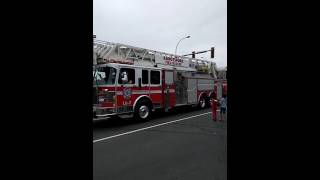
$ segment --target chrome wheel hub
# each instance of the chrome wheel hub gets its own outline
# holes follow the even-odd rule
[[[149,113],[149,108],[147,106],[143,105],[139,108],[139,116],[144,119],[144,118],[148,117]]]

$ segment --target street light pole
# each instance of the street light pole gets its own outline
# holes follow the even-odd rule
[[[190,38],[190,36],[185,36],[187,37],[182,37],[184,38],[180,39],[176,46],[175,53],[175,57],[177,54],[176,55],[177,52],[177,48],[179,44],[183,39]]]

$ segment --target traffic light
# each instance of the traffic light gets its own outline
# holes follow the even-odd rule
[[[195,58],[195,51],[193,51],[192,54],[192,58]]]
[[[214,47],[212,47],[211,50],[211,58],[214,58]]]

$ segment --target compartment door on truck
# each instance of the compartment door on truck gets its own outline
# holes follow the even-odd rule
[[[165,70],[164,73],[165,78],[164,87],[164,106],[165,110],[167,110],[173,107],[174,107],[175,103],[175,89],[174,82],[173,71],[167,70]]]
[[[196,104],[197,102],[197,80],[192,78],[188,78],[187,83],[188,83],[187,88],[187,94],[188,100],[188,104]]]

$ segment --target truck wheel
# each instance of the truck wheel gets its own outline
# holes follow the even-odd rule
[[[146,121],[150,120],[151,111],[150,104],[150,103],[145,100],[142,100],[138,102],[136,106],[134,111],[134,115],[135,119],[139,120],[140,121]]]
[[[205,107],[211,107],[211,102],[210,97],[206,97],[205,100]]]
[[[204,96],[201,96],[199,102],[199,108],[201,108],[202,109],[206,107],[206,98],[205,100]]]

